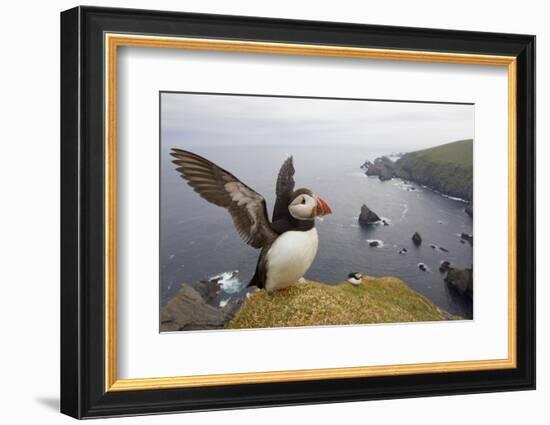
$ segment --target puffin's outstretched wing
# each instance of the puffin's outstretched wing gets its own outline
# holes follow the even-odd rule
[[[276,186],[276,200],[273,212],[272,222],[274,222],[288,215],[288,206],[291,200],[290,197],[294,190],[295,183],[294,178],[295,170],[293,164],[293,157],[289,156],[282,165],[279,171]]]
[[[192,188],[196,192],[206,200],[229,211],[239,235],[246,243],[256,248],[260,248],[272,242],[278,235],[274,232],[268,219],[266,205],[264,198],[233,175],[205,158],[187,151],[173,148],[171,154],[176,159],[172,162],[177,165],[177,170]]]

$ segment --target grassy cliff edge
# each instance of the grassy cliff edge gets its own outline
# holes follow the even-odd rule
[[[453,142],[431,148],[404,154],[398,160],[394,162],[387,157],[379,157],[372,162],[367,160],[362,166],[367,169],[366,174],[370,176],[377,176],[383,181],[396,177],[423,185],[447,195],[461,198],[468,201],[472,201],[473,189],[473,143],[471,139]]]
[[[393,277],[370,277],[364,276],[361,284],[356,286],[345,281],[334,285],[327,285],[319,282],[307,280],[303,283],[294,285],[285,291],[268,295],[265,289],[252,294],[232,320],[224,326],[229,329],[309,326],[320,325],[339,325],[433,321],[461,319],[442,310],[422,295],[411,289],[400,279]]]
[[[395,176],[409,180],[428,186],[445,194],[459,197],[468,201],[472,201],[473,179],[473,140],[461,140],[432,148],[405,154],[394,165]]]

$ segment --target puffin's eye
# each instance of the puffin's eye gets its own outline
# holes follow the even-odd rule
[[[306,202],[306,201],[305,197],[302,197],[301,204],[305,204]]]

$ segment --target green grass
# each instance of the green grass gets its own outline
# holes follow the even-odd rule
[[[473,164],[473,142],[470,138],[469,140],[463,140],[449,143],[432,148],[427,149],[414,152],[412,154],[416,156],[421,157],[430,161],[456,165],[464,167],[472,168]]]
[[[270,295],[264,290],[257,291],[248,299],[232,321],[225,326],[230,329],[309,326],[318,325],[339,325],[428,321],[438,321],[458,318],[450,315],[440,309],[425,297],[409,288],[405,283],[395,277],[363,277],[362,284],[355,286],[345,281],[335,285],[328,285],[314,281],[293,285],[285,291]]]
[[[405,154],[395,163],[394,172],[395,176],[416,182],[427,186],[449,195],[459,197],[471,201],[473,193],[473,140],[463,140]]]

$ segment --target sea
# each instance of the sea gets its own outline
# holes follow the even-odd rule
[[[275,198],[275,183],[280,166],[290,154],[294,157],[296,188],[305,187],[311,189],[328,203],[333,213],[316,222],[319,238],[317,257],[305,277],[332,285],[342,281],[353,271],[372,276],[396,276],[444,310],[467,319],[473,319],[473,302],[449,288],[439,270],[440,263],[446,259],[458,268],[471,267],[473,262],[473,247],[468,243],[461,243],[460,233],[473,234],[473,221],[464,211],[465,201],[449,197],[417,184],[396,179],[382,182],[376,177],[366,176],[362,163],[393,152],[386,143],[376,147],[367,145],[283,145],[175,146],[203,156],[229,171],[266,198],[270,218]],[[161,304],[165,304],[175,295],[182,282],[194,285],[201,280],[218,278],[222,286],[219,303],[223,305],[232,299],[244,296],[244,289],[253,276],[259,251],[241,241],[226,210],[208,203],[197,195],[177,173],[169,155],[170,146],[161,146],[160,263],[160,282]],[[363,227],[357,221],[363,203],[389,223]],[[416,231],[421,235],[423,241],[419,248],[413,245],[411,238]],[[371,246],[371,241],[378,241],[378,246]],[[419,265],[425,264],[425,272]]]

